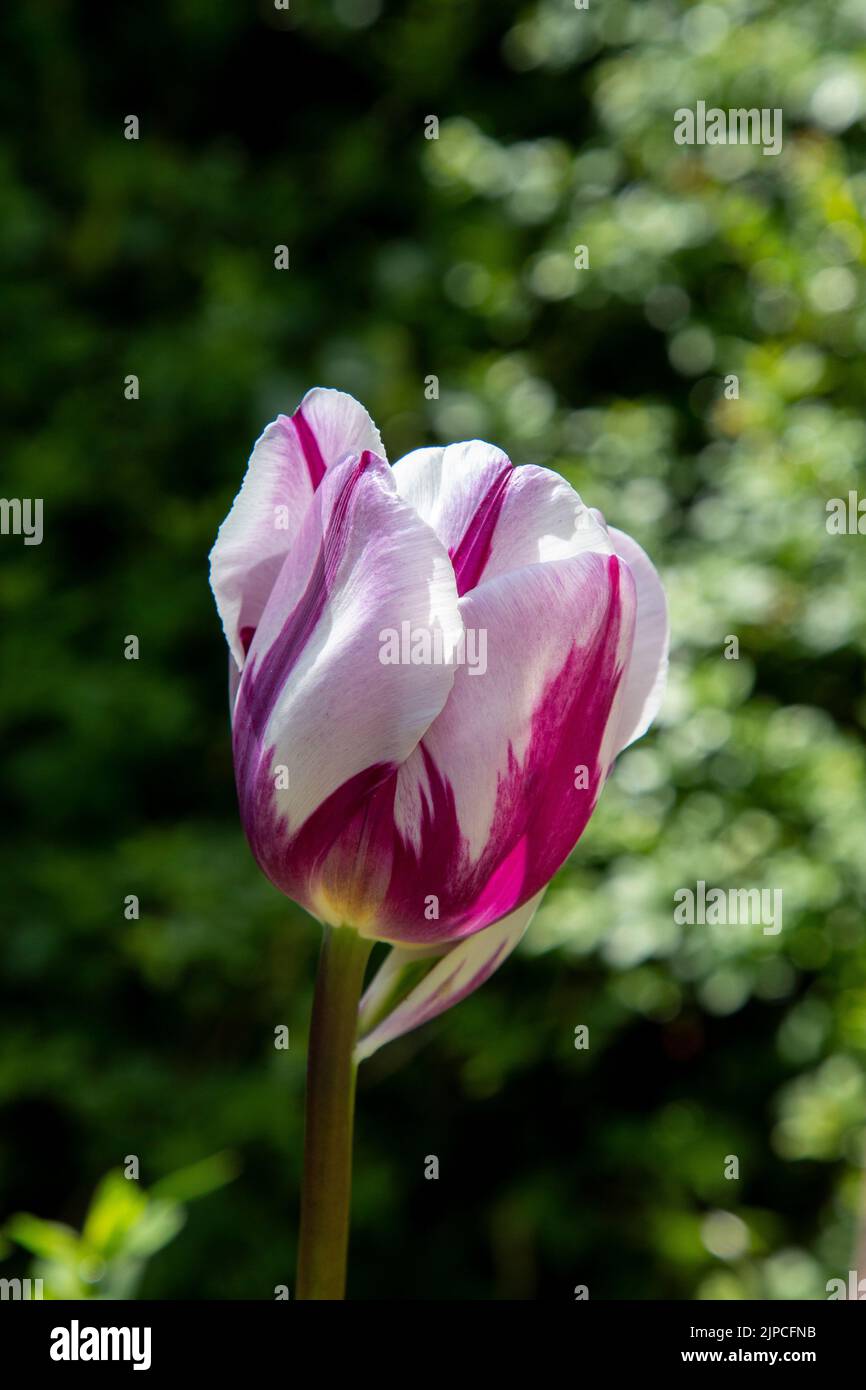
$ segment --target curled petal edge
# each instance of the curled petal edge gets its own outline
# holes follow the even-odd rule
[[[447,947],[392,947],[364,995],[359,1008],[359,1038],[355,1051],[355,1060],[359,1062],[368,1058],[385,1044],[431,1020],[467,996],[487,980],[516,947],[527,929],[544,894],[544,888],[522,906],[498,922]]]

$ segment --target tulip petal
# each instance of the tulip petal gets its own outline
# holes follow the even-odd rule
[[[588,820],[616,752],[617,696],[632,645],[635,604],[634,583],[627,566],[616,557],[587,552],[565,560],[533,565],[488,581],[459,600],[466,633],[487,634],[487,671],[460,664],[448,703],[396,775],[394,789],[381,788],[366,814],[364,833],[368,844],[392,845],[390,879],[373,934],[395,942],[422,944],[464,937],[488,926],[521,906],[547,883],[571,851]],[[428,908],[435,899],[436,913],[428,921]]]
[[[459,594],[463,595],[486,580],[533,563],[562,559],[587,551],[609,554],[614,550],[604,526],[565,480],[550,470],[531,465],[514,468],[504,453],[479,440],[461,444],[418,450],[399,460],[393,467],[399,491],[444,541],[454,565]]]
[[[489,554],[492,537],[513,467],[506,455],[493,446],[476,440],[440,448],[419,449],[401,459],[393,467],[399,492],[435,531],[446,546],[455,570],[459,594],[477,585]]]
[[[353,878],[342,890],[348,867],[330,862],[326,882],[321,871],[333,842],[370,795],[406,759],[445,704],[454,680],[453,654],[462,635],[454,575],[444,548],[433,532],[398,495],[391,470],[381,459],[367,452],[328,470],[282,568],[252,641],[234,708],[235,765],[243,820],[258,863],[277,886],[325,920],[344,923],[369,914],[358,906]],[[383,664],[382,633],[399,629],[403,621],[440,635],[443,663]],[[357,879],[357,890],[365,899],[376,891],[381,865],[372,863]]]
[[[430,951],[423,948],[392,947],[362,999],[359,1014],[359,1039],[355,1052],[357,1062],[366,1059],[386,1043],[426,1023],[467,996],[487,980],[514,949],[523,936],[543,896],[543,889],[518,910],[502,920],[448,948]]]
[[[635,582],[637,601],[634,642],[630,661],[623,680],[622,702],[619,714],[618,748],[620,752],[645,733],[658,713],[665,691],[668,671],[669,621],[665,592],[655,567],[641,547],[628,535],[611,526],[609,534],[617,554],[628,564]]]
[[[567,481],[551,470],[533,465],[522,465],[513,469],[503,501],[488,560],[482,576],[484,581],[532,564],[566,559],[583,553],[612,554],[614,548],[604,526]]]
[[[281,415],[266,428],[252,451],[244,481],[211,551],[211,584],[230,649],[238,668],[242,668],[249,645],[283,562],[298,531],[315,492],[327,470],[351,454],[360,455],[367,450],[383,455],[379,434],[365,409],[348,394],[325,388],[313,388],[292,416]]]

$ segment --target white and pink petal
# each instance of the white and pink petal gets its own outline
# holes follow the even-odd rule
[[[508,457],[494,446],[476,440],[444,447],[419,449],[399,460],[394,466],[395,479],[401,495],[434,530],[446,547],[455,570],[458,591],[461,595],[478,583],[489,555],[490,547],[505,493],[514,469]]]
[[[274,883],[321,918],[333,922],[368,922],[390,865],[387,850],[379,852],[364,829],[368,804],[375,804],[375,791],[395,773],[446,703],[454,678],[453,654],[462,634],[453,570],[437,536],[397,494],[391,470],[379,457],[369,452],[328,469],[276,581],[253,638],[234,708],[235,765],[243,820],[257,860]],[[382,634],[406,621],[440,634],[445,663],[383,665]]]
[[[465,630],[486,635],[486,670],[459,665],[448,702],[419,744],[368,805],[363,829],[368,844],[392,845],[390,877],[373,934],[392,941],[420,945],[472,935],[514,911],[545,886],[569,854],[588,821],[617,750],[618,699],[633,640],[635,593],[631,573],[617,557],[585,552],[569,559],[533,565],[489,581],[459,600]]]
[[[512,952],[524,935],[543,896],[543,889],[516,911],[495,924],[450,946],[429,949],[397,946],[392,947],[366,991],[359,1010],[359,1038],[355,1051],[356,1061],[365,1060],[385,1044],[431,1020],[466,997],[486,981]]]
[[[393,466],[399,490],[444,541],[454,565],[459,594],[463,595],[485,581],[530,564],[562,559],[587,551],[610,555],[613,549],[605,528],[565,479],[550,470],[530,464],[515,468],[500,450],[479,440],[440,448],[421,449],[402,458]]]
[[[254,633],[283,562],[325,472],[351,454],[361,455],[365,450],[383,454],[379,434],[365,409],[347,393],[316,387],[308,393],[292,416],[281,415],[267,426],[253,448],[242,486],[217,536],[210,558],[211,584],[229,647],[237,667],[241,670]]]

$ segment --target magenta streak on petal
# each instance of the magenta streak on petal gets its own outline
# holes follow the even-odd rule
[[[421,1022],[431,1009],[434,1013],[439,1011],[434,1007],[445,997],[452,1004],[460,1001],[468,994],[472,992],[493,973],[503,954],[508,950],[510,942],[504,938],[489,957],[483,962],[472,976],[452,995],[449,989],[461,970],[461,962],[425,999],[423,1005],[416,1013],[417,1022]]]
[[[335,899],[371,906],[379,935],[395,942],[422,945],[464,938],[501,919],[533,897],[561,866],[588,822],[607,770],[599,764],[602,741],[623,669],[617,659],[624,616],[620,593],[620,563],[616,556],[597,558],[607,568],[607,605],[591,638],[581,646],[575,644],[539,698],[531,724],[527,750],[520,762],[510,748],[507,768],[501,771],[489,841],[475,861],[460,827],[453,792],[422,740],[420,747],[429,786],[422,797],[419,850],[401,837],[393,821],[398,769],[383,764],[349,780],[319,807],[289,842],[279,827],[273,827],[274,846],[265,852],[269,877],[289,896],[310,906],[309,885],[322,882]],[[439,899],[439,918],[428,922],[423,911],[429,894]],[[574,787],[574,768],[587,766],[589,787],[579,790]],[[268,774],[265,768],[261,795],[268,794]]]
[[[326,472],[326,465],[313,430],[303,413],[303,408],[299,407],[291,417],[308,469],[314,492],[318,488]]]
[[[472,993],[493,974],[503,956],[510,951],[512,944],[508,939],[503,939],[472,975],[452,993],[452,985],[462,969],[462,962],[458,963],[455,967],[437,987],[413,1007],[410,994],[404,1004],[397,1005],[393,1012],[400,1014],[400,1033],[408,1032],[436,1016],[447,1007],[451,1007]],[[382,1024],[369,1031],[376,1033]],[[387,1025],[387,1019],[382,1021]]]
[[[392,805],[395,768],[392,764],[376,764],[352,777],[325,800],[293,836],[288,836],[285,821],[276,815],[272,793],[271,756],[261,760],[250,799],[251,819],[246,821],[251,847],[261,868],[278,888],[317,916],[316,891],[320,884],[324,863],[328,861],[327,887],[332,897],[344,901],[365,901],[377,892],[381,895],[387,886],[390,857],[388,849],[371,848],[365,835],[370,810],[383,787]]]
[[[509,480],[514,470],[509,462],[503,468],[482,499],[465,533],[457,545],[448,551],[455,573],[458,595],[461,596],[477,586],[490,555],[492,540]]]
[[[599,759],[603,738],[623,670],[617,658],[624,616],[620,591],[620,561],[614,556],[597,560],[607,568],[607,607],[588,643],[571,648],[560,670],[543,691],[532,719],[528,746],[520,762],[509,748],[508,765],[500,774],[493,820],[487,844],[478,859],[472,862],[458,822],[453,795],[421,742],[432,796],[423,808],[419,852],[396,836],[393,870],[382,914],[382,934],[392,940],[416,944],[471,935],[520,907],[546,884],[567,857],[591,816],[606,771]],[[439,921],[427,924],[419,910],[419,882],[439,897]],[[588,788],[576,790],[574,768],[587,766]]]
[[[473,905],[473,915],[493,923],[512,909],[509,905],[515,903],[521,895],[527,868],[527,841],[525,837],[518,841],[494,871]]]
[[[245,666],[233,717],[234,762],[242,818],[257,859],[264,820],[274,829],[265,811],[273,796],[273,782],[270,769],[272,750],[263,748],[263,738],[277,701],[325,610],[336,573],[344,554],[347,535],[346,519],[354,492],[365,471],[375,456],[366,450],[348,474],[335,501],[304,591],[274,640],[263,656],[256,656]]]
[[[261,739],[278,698],[318,622],[324,609],[327,597],[324,545],[318,553],[306,587],[297,604],[284,624],[277,638],[260,661],[255,662],[242,688],[241,696],[245,710],[256,738]]]
[[[261,738],[277,700],[323,612],[339,565],[344,553],[346,537],[346,518],[355,489],[374,456],[366,450],[345,480],[334,505],[305,589],[295,608],[288,616],[279,634],[260,661],[254,661],[242,687],[241,696],[257,737]]]

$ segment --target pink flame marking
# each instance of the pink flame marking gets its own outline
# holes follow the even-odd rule
[[[365,450],[342,485],[314,560],[305,590],[284,623],[277,637],[264,654],[257,654],[245,665],[233,717],[233,740],[234,762],[242,817],[252,844],[253,827],[263,812],[263,789],[258,783],[263,769],[272,794],[269,757],[263,757],[262,741],[277,700],[325,610],[336,573],[344,554],[347,535],[346,521],[353,493],[375,455]]]
[[[318,488],[326,472],[326,465],[313,430],[303,413],[302,407],[298,407],[291,418],[300,445],[306,462],[314,491]]]
[[[457,545],[449,550],[456,577],[458,595],[461,596],[478,585],[490,555],[493,535],[499,517],[508,483],[513,471],[510,461],[501,471],[482,499],[465,533]]]

